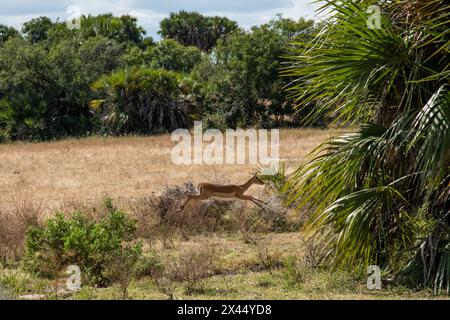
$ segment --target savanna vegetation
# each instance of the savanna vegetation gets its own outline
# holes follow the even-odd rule
[[[205,181],[220,183],[244,183],[255,168],[250,165],[209,166],[195,165],[180,167],[168,160],[173,146],[169,134],[149,137],[101,137],[29,144],[19,143],[0,145],[2,157],[0,187],[0,295],[20,299],[316,299],[415,299],[446,298],[433,295],[432,288],[418,289],[385,281],[381,290],[367,290],[367,276],[351,269],[338,271],[321,264],[324,255],[323,246],[317,237],[307,238],[301,231],[308,217],[307,212],[284,206],[277,191],[278,181],[268,182],[268,187],[254,186],[249,190],[250,194],[268,203],[264,211],[251,203],[213,201],[202,203],[191,202],[180,214],[176,212],[187,193],[194,193],[196,184]],[[340,135],[343,130],[299,129],[283,129],[280,133],[281,144],[280,155],[285,161],[287,171],[293,171],[321,141]],[[78,265],[81,271],[81,291],[69,291],[66,284],[70,274],[66,273],[70,265]]]
[[[232,127],[283,125],[290,121],[283,116],[293,116],[292,102],[285,102],[283,88],[289,79],[279,78],[278,72],[289,41],[294,37],[307,39],[314,31],[313,22],[302,19],[295,21],[281,17],[267,24],[245,31],[237,26],[236,22],[222,17],[206,17],[194,12],[179,12],[161,21],[161,40],[156,42],[145,34],[134,18],[129,16],[115,17],[109,14],[82,17],[79,29],[70,29],[66,23],[54,22],[44,16],[25,23],[21,32],[6,26],[0,26],[0,137],[1,141],[30,140],[48,140],[97,134],[148,134],[168,132],[177,128],[189,128],[193,120],[203,118],[209,126]],[[295,35],[304,30],[304,36]]]
[[[424,298],[449,296],[450,281],[450,181],[449,4],[442,0],[420,0],[356,1],[322,1],[327,20],[320,23],[303,19],[296,21],[279,16],[268,23],[245,30],[226,17],[209,17],[193,12],[175,12],[161,22],[159,42],[147,36],[134,17],[105,15],[82,17],[79,30],[41,16],[26,23],[20,31],[0,25],[0,135],[1,169],[0,244],[0,294],[26,299],[179,298]],[[242,180],[243,173],[256,169],[248,166],[201,166],[176,167],[170,163],[170,136],[161,134],[180,128],[190,128],[194,120],[201,120],[207,128],[272,128],[310,126],[331,127],[335,129],[282,129],[281,157],[285,162],[276,176],[262,177],[266,186],[252,189],[269,204],[264,209],[237,202],[190,203],[180,214],[176,210],[186,194],[196,193],[194,184],[203,180],[228,183]],[[82,267],[83,288],[75,293],[65,291],[66,269],[70,264]],[[367,266],[378,265],[384,274],[382,291],[367,290]],[[381,14],[378,26],[369,24],[374,14],[366,8],[377,4]],[[8,143],[18,141],[41,141],[36,144]],[[142,137],[109,137],[138,134]]]

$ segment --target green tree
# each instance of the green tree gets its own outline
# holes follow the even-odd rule
[[[146,59],[151,67],[156,69],[161,68],[172,71],[189,72],[194,68],[194,66],[200,62],[202,57],[202,52],[197,47],[193,46],[186,47],[171,39],[164,39],[156,45],[148,49],[146,53]]]
[[[381,266],[387,271],[416,285],[434,285],[437,291],[450,288],[450,225],[449,221],[450,200],[449,196],[450,170],[450,113],[448,37],[447,23],[450,6],[446,1],[418,1],[405,6],[403,2],[385,1],[382,6],[382,24],[380,29],[368,27],[369,14],[365,11],[372,1],[329,1],[324,8],[330,10],[331,16],[323,31],[310,43],[303,43],[288,73],[299,80],[293,84],[292,89],[300,108],[316,102],[310,116],[311,120],[326,113],[341,122],[355,124],[362,123],[357,130],[325,142],[314,152],[310,161],[298,169],[285,188],[290,200],[312,210],[307,229],[312,232],[323,231],[324,243],[328,246],[329,254],[326,261],[335,267],[363,269],[372,264]]]
[[[129,15],[124,15],[120,17],[115,17],[111,14],[104,14],[96,16],[83,16],[81,20],[81,27],[80,31],[84,38],[99,36],[102,36],[116,41],[119,43],[131,42],[140,45],[152,43],[152,39],[148,38],[144,41],[145,30],[137,24],[137,19]]]
[[[207,100],[206,113],[217,114],[233,127],[246,126],[256,123],[266,126],[282,124],[285,115],[292,114],[293,101],[286,101],[286,96],[283,89],[291,79],[279,77],[279,73],[283,60],[282,56],[288,53],[286,48],[290,39],[294,37],[302,38],[313,25],[313,21],[301,19],[297,21],[280,17],[262,26],[254,27],[249,31],[235,30],[226,37],[219,40],[217,45],[213,52],[213,58],[205,61],[195,69],[194,76],[199,80],[208,82],[206,96]],[[212,116],[217,119],[217,115]]]
[[[91,101],[91,108],[98,116],[102,124],[102,130],[107,133],[112,134],[138,133],[143,134],[170,131],[188,126],[188,121],[183,109],[184,105],[180,95],[179,80],[178,74],[164,70],[154,70],[143,67],[134,67],[129,69],[124,69],[103,77],[92,85],[100,99]]]
[[[164,19],[161,21],[159,34],[164,38],[168,38],[173,39],[186,46],[196,46],[204,51],[210,51],[215,45],[218,39],[232,31],[237,29],[237,23],[225,17],[210,17],[204,16],[196,12],[191,12],[181,11],[176,13],[171,13],[169,18]]]
[[[42,41],[47,40],[49,31],[54,25],[50,18],[46,17],[38,17],[24,23],[22,30],[26,37],[30,42],[35,43]]]
[[[123,57],[124,63],[129,66],[142,66],[144,65],[154,69],[164,69],[179,72],[188,73],[202,60],[202,51],[194,46],[187,47],[180,44],[176,41],[172,39],[164,39],[159,42],[148,47],[144,50],[136,46],[128,46]]]
[[[0,46],[2,46],[4,42],[13,37],[17,37],[20,36],[19,32],[14,28],[4,25],[0,24]]]
[[[43,43],[32,44],[20,38],[13,38],[7,41],[4,46],[0,48],[0,100],[0,129],[4,138],[17,139],[49,139],[63,136],[84,134],[93,129],[89,107],[89,103],[91,99],[90,84],[105,72],[109,72],[120,65],[121,48],[110,40],[102,37],[97,37],[82,41],[78,38],[66,39],[50,47]]]

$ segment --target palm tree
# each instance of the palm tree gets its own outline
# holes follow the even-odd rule
[[[329,13],[328,22],[311,43],[293,43],[300,52],[291,57],[292,63],[283,73],[296,79],[289,88],[300,109],[315,105],[308,117],[311,121],[321,116],[332,117],[338,124],[357,125],[357,129],[324,142],[312,154],[308,162],[297,169],[284,188],[290,202],[311,209],[306,231],[321,234],[328,250],[325,262],[337,268],[364,268],[373,264],[381,266],[388,272],[415,285],[434,285],[436,291],[449,290],[450,286],[450,100],[449,86],[450,64],[449,56],[450,32],[448,28],[450,5],[445,0],[385,0],[377,4],[381,10],[381,28],[373,28],[367,23],[371,18],[367,8],[376,2],[367,0],[323,1],[322,9]]]
[[[189,120],[186,112],[187,106],[182,90],[180,76],[176,73],[164,70],[155,70],[142,67],[134,67],[129,69],[120,70],[104,76],[94,83],[92,87],[101,99],[91,101],[90,107],[98,116],[106,133],[115,134],[125,134],[132,133],[147,134],[171,131],[180,128],[185,128],[189,126]]]

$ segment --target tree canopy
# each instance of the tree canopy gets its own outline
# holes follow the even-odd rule
[[[236,23],[224,17],[209,17],[193,12],[174,13],[160,23],[163,39],[155,43],[138,24],[136,18],[126,15],[119,17],[108,14],[81,17],[80,29],[69,29],[65,23],[52,21],[46,17],[35,18],[25,23],[21,32],[6,26],[0,26],[0,140],[50,139],[96,133],[109,134],[138,133],[146,134],[181,127],[189,127],[193,119],[203,119],[209,127],[245,127],[253,124],[264,127],[285,125],[294,111],[292,101],[285,101],[283,88],[290,80],[277,75],[283,60],[282,56],[288,53],[288,41],[299,35],[303,40],[312,30],[313,22],[302,19],[296,21],[279,17],[267,24],[255,27],[248,31],[238,28]],[[152,88],[147,82],[151,75],[177,80],[178,90],[164,86],[158,86],[159,94],[144,93]],[[171,105],[174,111],[164,111],[163,122],[148,119],[157,116],[153,113],[165,110],[163,104]],[[142,86],[142,90],[129,90],[136,96],[124,98],[122,90],[128,90],[128,80],[131,86]],[[103,109],[92,109],[93,101],[104,100]],[[124,118],[118,122],[107,122],[107,117]],[[114,82],[122,78],[124,85]],[[156,110],[143,112],[149,108]]]
[[[13,27],[9,27],[5,25],[0,24],[0,46],[5,42],[11,38],[13,37],[17,37],[19,36],[19,32],[15,29]]]
[[[205,16],[195,12],[180,11],[176,13],[171,13],[169,18],[163,19],[160,25],[161,29],[159,32],[163,38],[168,38],[173,39],[186,46],[196,46],[202,50],[207,52],[211,50],[222,36],[225,35],[238,28],[237,23],[225,17],[214,16],[214,17]]]

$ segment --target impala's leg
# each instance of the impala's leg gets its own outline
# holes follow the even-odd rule
[[[263,205],[267,205],[267,202],[265,202],[259,199],[255,198],[251,196],[246,196],[252,199],[253,201],[257,201],[259,203]]]
[[[178,212],[182,211],[189,201],[194,200],[206,200],[210,198],[210,195],[205,194],[201,194],[199,195],[188,195],[185,201],[182,205],[177,211]]]
[[[259,199],[251,197],[254,198],[252,199],[262,204],[263,205],[267,205],[267,202],[265,202]]]
[[[253,202],[255,204],[261,208],[263,208],[264,210],[263,204],[265,203],[260,200],[255,198],[254,198],[250,196],[244,195],[236,195],[236,197],[242,200],[249,201]]]

